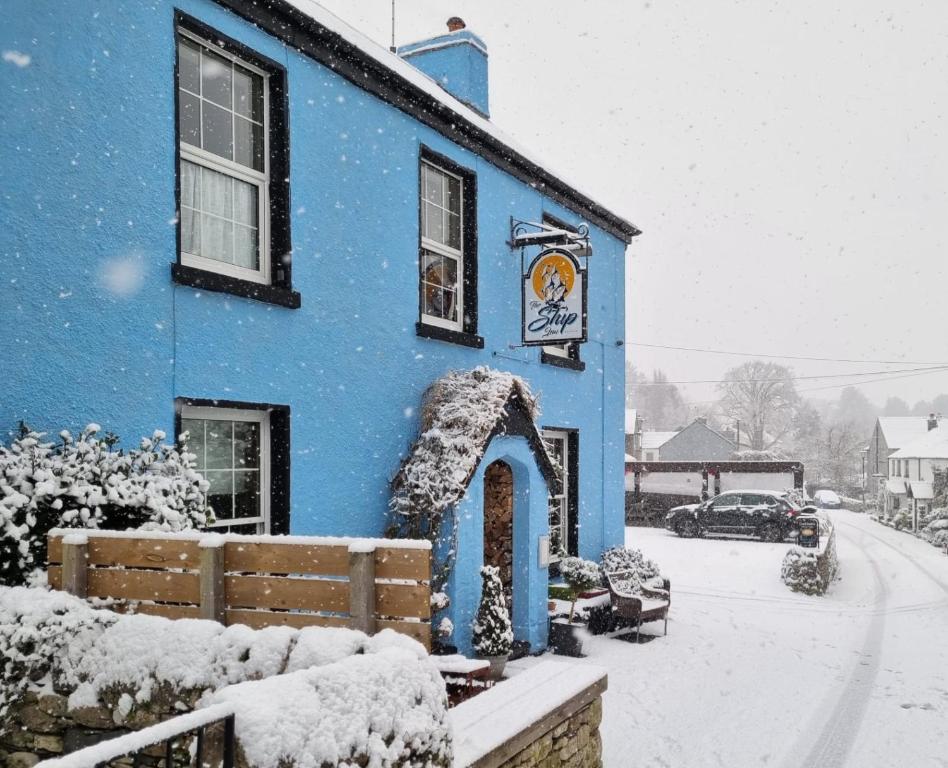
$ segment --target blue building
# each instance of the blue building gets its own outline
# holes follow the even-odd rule
[[[20,420],[51,432],[95,421],[130,442],[156,429],[189,431],[221,526],[241,532],[380,536],[390,521],[391,482],[419,436],[422,393],[449,372],[488,366],[520,377],[540,399],[543,413],[524,426],[490,435],[458,510],[469,523],[458,548],[457,578],[472,582],[484,557],[482,510],[494,476],[513,480],[513,538],[492,548],[513,550],[515,634],[536,648],[545,645],[546,541],[589,559],[623,540],[624,253],[637,228],[554,176],[489,121],[485,43],[458,24],[447,34],[391,54],[309,0],[163,0],[80,3],[66,11],[58,0],[15,0],[0,32],[3,166],[0,309],[3,344],[0,428],[11,433]],[[520,347],[524,267],[543,245],[511,248],[512,218],[570,249],[582,239],[588,330],[585,342]],[[456,645],[468,651],[477,590],[469,590],[452,604]]]

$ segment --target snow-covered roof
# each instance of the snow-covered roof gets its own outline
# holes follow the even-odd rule
[[[635,461],[634,457],[626,452],[625,457],[625,461],[626,463]]]
[[[925,481],[909,481],[909,497],[919,500],[930,500],[934,498],[933,482]]]
[[[394,494],[392,504],[394,510],[400,515],[441,514],[461,500],[491,440],[495,435],[510,432],[515,422],[532,447],[541,471],[552,486],[559,485],[554,465],[535,425],[539,410],[538,403],[524,379],[510,373],[480,366],[468,371],[452,371],[433,383],[425,393],[421,414],[421,433],[392,482]]]
[[[654,449],[659,448],[670,439],[679,433],[676,431],[646,431],[642,433],[642,446],[643,450]]]
[[[886,480],[885,487],[886,491],[893,494],[902,495],[906,493],[906,487],[904,479],[896,477],[897,478],[890,478]]]
[[[948,459],[948,426],[940,426],[931,430],[927,430],[920,435],[909,441],[902,447],[890,455],[890,458],[899,459],[920,458],[933,459]]]
[[[332,55],[345,60],[348,46],[385,70],[386,85],[408,86],[416,102],[425,109],[430,102],[432,113],[442,115],[446,110],[451,113],[450,130],[484,146],[489,142],[499,146],[500,153],[506,161],[534,179],[534,186],[541,192],[548,192],[569,207],[583,209],[582,214],[600,218],[601,223],[621,233],[627,242],[641,231],[634,225],[595,201],[587,194],[564,181],[563,176],[550,170],[550,166],[512,139],[489,120],[450,94],[431,77],[346,23],[313,0],[271,0],[268,7],[281,11],[284,18],[315,38],[316,48],[325,48],[327,31],[332,39]],[[308,54],[307,46],[301,45],[296,29],[289,33],[279,19],[272,30]],[[361,87],[367,87],[365,73],[347,73],[348,67],[339,67],[336,71]]]
[[[889,449],[899,449],[918,437],[923,435],[928,431],[927,422],[927,417],[913,417],[880,417],[878,421],[879,427],[884,436]]]

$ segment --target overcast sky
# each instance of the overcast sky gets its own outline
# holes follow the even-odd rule
[[[396,0],[396,44],[402,44],[443,32],[446,18],[459,14],[489,45],[491,118],[572,182],[644,230],[630,247],[627,292],[628,342],[783,355],[948,364],[948,298],[945,251],[948,204],[948,4],[825,0],[770,3],[723,0],[584,1]],[[628,346],[629,357],[642,369],[662,368],[673,381],[719,379],[726,369],[749,358]],[[390,41],[391,0],[323,0],[323,5],[385,46]],[[880,404],[891,394],[913,401],[948,391],[948,371],[862,385],[863,392]],[[799,375],[849,374],[920,366],[788,361]],[[799,381],[809,396],[836,398],[840,385],[879,376]],[[692,402],[714,397],[714,384],[682,387]]]

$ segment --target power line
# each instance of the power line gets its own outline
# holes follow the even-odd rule
[[[882,381],[892,381],[892,380],[924,375],[931,373],[948,371],[948,368],[930,368],[918,373],[912,373],[896,376],[857,382],[859,384],[864,384]],[[832,385],[798,390],[798,392],[806,392],[845,387],[851,384],[843,384],[841,385]]]
[[[946,362],[934,362],[928,361],[853,359],[806,356],[790,355],[782,355],[763,353],[751,353],[719,350],[715,349],[686,347],[680,346],[655,344],[629,341],[628,345],[641,347],[724,355],[775,359],[866,364],[899,364],[937,366],[948,365]]]
[[[776,383],[781,382],[820,379],[845,378],[910,373],[922,373],[948,370],[948,364],[924,368],[893,369],[888,371],[878,371],[796,376],[767,379],[745,379],[691,380],[642,382],[632,383],[630,387],[690,384],[709,384],[726,383],[732,381],[739,381],[743,383]],[[868,383],[866,382],[854,382],[858,383]],[[889,380],[884,378],[879,380]]]

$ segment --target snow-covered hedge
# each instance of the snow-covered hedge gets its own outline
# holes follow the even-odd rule
[[[784,558],[781,569],[781,578],[791,590],[811,595],[823,595],[837,577],[839,569],[835,540],[835,532],[831,523],[823,529],[825,537],[820,547],[811,549],[794,546],[789,549]],[[826,519],[821,517],[821,521]]]
[[[618,572],[627,572],[629,576],[623,576],[616,585],[624,594],[637,595],[642,593],[642,587],[662,589],[662,576],[659,566],[653,561],[646,558],[640,550],[626,547],[613,547],[603,552],[600,561],[600,565],[602,573],[602,585],[607,587],[606,574]]]
[[[106,705],[127,715],[160,695],[203,694],[202,704],[223,699],[237,704],[237,734],[253,768],[335,765],[414,765],[405,755],[424,753],[436,756],[427,765],[450,765],[451,746],[444,684],[420,643],[388,629],[371,637],[349,629],[272,627],[260,630],[202,620],[177,620],[141,615],[120,615],[93,607],[65,593],[25,587],[0,588],[0,733],[9,707],[29,691],[69,691],[69,709]],[[256,680],[266,681],[258,687],[227,687]]]
[[[948,508],[944,507],[940,507],[932,510],[927,517],[927,525],[919,532],[919,536],[934,545],[940,547],[944,547],[948,542]]]
[[[91,423],[75,438],[67,430],[59,433],[59,443],[46,442],[43,435],[21,425],[20,435],[8,446],[0,445],[0,585],[25,584],[30,572],[46,563],[46,533],[53,528],[141,528],[175,531],[206,524],[210,512],[206,502],[207,483],[194,468],[194,455],[187,452],[184,442],[178,446],[164,444],[165,435],[161,430],[142,440],[138,449],[126,451],[115,449],[118,438],[110,434],[100,437],[100,426]]]

